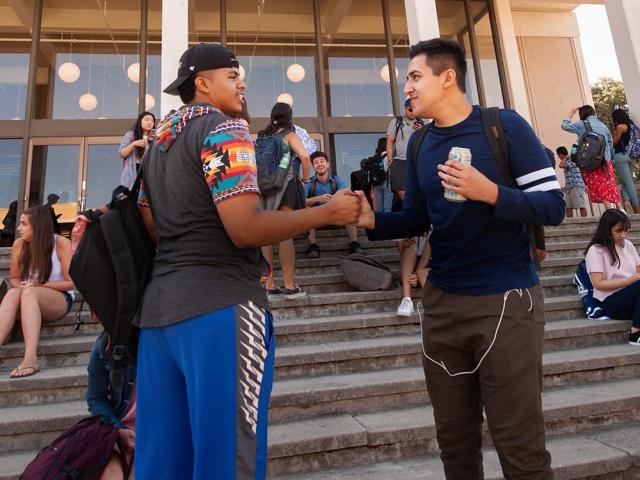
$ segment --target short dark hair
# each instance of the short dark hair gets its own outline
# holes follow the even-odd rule
[[[440,38],[435,38],[419,42],[410,47],[409,56],[412,59],[418,55],[422,54],[426,54],[426,63],[432,70],[435,75],[439,75],[447,69],[452,68],[456,73],[457,83],[459,88],[462,92],[466,92],[466,87],[465,82],[467,71],[467,65],[464,48],[457,41]]]
[[[564,146],[560,146],[556,148],[556,153],[559,155],[568,155],[568,151],[566,147]]]
[[[196,92],[195,81],[195,75],[191,75],[183,84],[178,87],[178,92],[182,102],[186,105],[190,103],[194,100]]]
[[[321,151],[314,151],[310,156],[310,160],[312,164],[314,160],[314,159],[320,157],[324,158],[327,162],[329,162],[329,158],[328,158],[327,154]]]
[[[580,107],[579,107],[578,111],[580,120],[584,120],[588,118],[589,116],[596,115],[596,113],[594,107],[590,105],[584,105]]]

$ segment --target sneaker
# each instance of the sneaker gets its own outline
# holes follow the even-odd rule
[[[629,339],[629,344],[635,346],[640,347],[640,331],[633,333],[632,334],[630,330],[628,335]]]
[[[307,255],[307,258],[312,259],[319,258],[320,256],[320,250],[319,246],[315,243],[312,243],[310,246],[309,251]]]
[[[414,306],[411,297],[404,297],[401,302],[397,310],[397,315],[404,317],[409,317],[414,314]]]
[[[288,300],[291,300],[306,296],[306,292],[299,286],[295,285],[293,289],[284,289],[284,298]]]
[[[278,286],[277,286],[273,289],[267,289],[267,295],[269,299],[272,299],[280,296],[284,294],[284,289]]]
[[[610,320],[610,317],[605,314],[603,309],[600,307],[596,307],[587,314],[588,319],[597,320],[603,321]]]
[[[352,241],[349,246],[351,255],[352,254],[355,253],[364,253],[363,249],[357,241]]]

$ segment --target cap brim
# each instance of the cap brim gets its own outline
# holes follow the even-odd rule
[[[171,95],[178,95],[179,93],[178,88],[192,75],[188,74],[190,75],[177,76],[179,77],[175,80],[168,86],[163,90],[163,92]]]

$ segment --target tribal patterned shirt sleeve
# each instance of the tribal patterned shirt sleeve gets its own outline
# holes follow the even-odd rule
[[[257,181],[257,170],[253,143],[248,130],[243,124],[236,120],[230,119],[219,124],[208,134],[203,143],[201,150],[201,155],[204,177],[211,191],[214,204],[241,194],[250,193],[260,193]]]

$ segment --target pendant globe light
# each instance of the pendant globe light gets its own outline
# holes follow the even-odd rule
[[[149,111],[153,109],[155,105],[155,98],[150,94],[146,94],[145,97],[145,110]]]
[[[303,66],[297,63],[294,63],[289,66],[286,73],[289,80],[295,83],[301,82],[305,77],[305,70]]]
[[[57,72],[59,77],[63,82],[68,83],[72,83],[76,82],[79,78],[81,73],[80,69],[77,64],[71,61],[73,37],[70,43],[69,57],[69,61],[62,63],[59,67]]]
[[[281,103],[285,103],[291,106],[293,105],[293,96],[288,93],[284,92],[277,96],[277,102]]]
[[[131,81],[135,83],[139,83],[140,75],[140,66],[139,62],[133,62],[127,69],[127,76]]]
[[[89,65],[88,92],[79,97],[78,103],[81,109],[88,112],[92,111],[96,108],[98,103],[97,98],[94,94],[90,93],[92,73],[92,43],[90,44]]]
[[[243,66],[241,65],[239,65],[239,75],[241,80],[244,80],[246,73],[246,72]]]
[[[386,63],[380,70],[380,76],[383,81],[387,83],[390,83],[390,76],[389,67]],[[394,67],[395,73],[394,78],[397,78],[398,74],[398,69]]]

